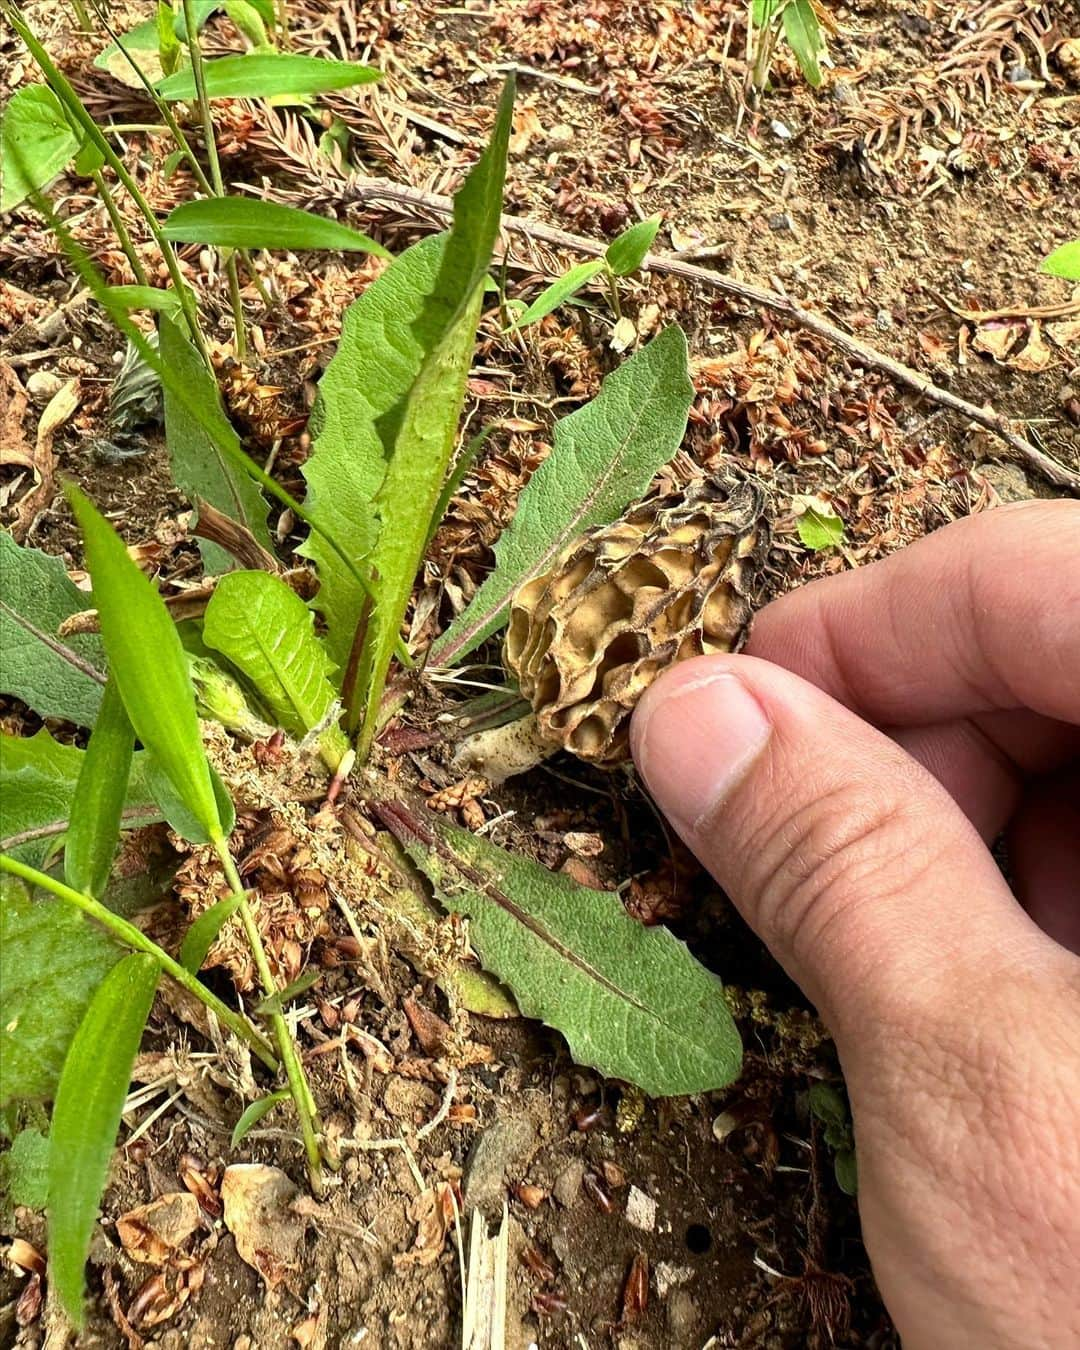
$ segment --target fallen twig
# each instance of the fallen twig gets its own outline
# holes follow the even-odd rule
[[[856,360],[885,373],[927,399],[960,414],[1003,440],[1026,465],[1054,484],[1080,496],[1080,472],[1068,468],[1021,436],[1003,415],[974,404],[938,386],[912,368],[864,344],[821,315],[805,309],[787,297],[676,257],[650,253],[642,266],[725,292],[753,304],[763,306],[817,335]],[[418,213],[452,214],[452,198],[414,187],[356,176],[341,184],[340,192],[345,201],[363,206],[375,201],[414,208]],[[503,230],[523,235],[553,247],[590,256],[601,256],[607,245],[537,221],[503,215]]]

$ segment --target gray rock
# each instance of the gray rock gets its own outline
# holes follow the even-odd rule
[[[568,1164],[559,1174],[554,1183],[552,1189],[553,1196],[563,1207],[569,1209],[576,1203],[581,1189],[586,1168],[583,1160],[575,1159]]]

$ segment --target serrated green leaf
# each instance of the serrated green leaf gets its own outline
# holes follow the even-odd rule
[[[207,645],[222,653],[253,686],[275,722],[298,738],[324,723],[336,696],[329,677],[331,666],[324,647],[314,633],[312,613],[285,582],[263,571],[245,571],[230,574],[221,580],[210,601],[204,618],[203,637]]]
[[[31,899],[22,883],[7,875],[0,877],[0,1108],[15,1100],[47,1100],[52,1097],[69,1044],[97,986],[123,953],[102,931],[69,906],[51,899]]]
[[[555,424],[553,450],[522,491],[514,517],[496,545],[496,566],[465,611],[433,646],[429,659],[433,664],[450,664],[468,653],[504,623],[511,593],[526,579],[547,569],[575,536],[591,526],[616,520],[631,502],[642,495],[657,472],[674,456],[683,436],[693,393],[688,370],[686,341],[680,329],[672,325],[606,378],[596,399]]]
[[[134,734],[115,680],[110,677],[82,763],[71,807],[71,819],[64,845],[64,873],[67,884],[73,889],[100,900],[108,881],[120,833],[134,750]]]
[[[180,964],[194,975],[198,973],[209,950],[224,924],[239,907],[241,897],[239,893],[234,893],[217,902],[202,913],[190,926],[184,936],[179,955]]]
[[[575,295],[605,268],[602,260],[591,260],[572,267],[549,286],[545,288],[514,322],[515,327],[524,328],[538,321],[553,312]]]
[[[628,276],[640,268],[654,242],[662,220],[662,215],[657,215],[629,227],[617,236],[606,249],[605,257],[608,265],[616,276]]]
[[[819,498],[803,497],[794,499],[793,505],[798,513],[796,522],[798,534],[804,546],[813,550],[822,550],[833,547],[842,542],[844,534],[844,522],[826,502]]]
[[[375,812],[434,884],[437,897],[447,910],[469,917],[469,936],[484,965],[510,987],[522,1012],[558,1029],[566,1038],[576,1062],[638,1085],[651,1096],[691,1094],[723,1087],[739,1076],[742,1047],[719,980],[691,956],[687,947],[663,927],[646,928],[629,917],[615,893],[591,890],[473,834],[397,802],[376,804]]]
[[[1066,243],[1056,249],[1044,259],[1039,270],[1046,274],[1058,276],[1073,281],[1080,281],[1080,239]]]
[[[130,720],[140,740],[170,780],[175,792],[212,840],[224,833],[221,815],[202,741],[187,660],[174,624],[156,589],[135,564],[117,533],[78,489],[69,484],[65,491],[82,531],[111,675],[115,678]]]
[[[819,59],[826,49],[817,18],[810,0],[789,0],[781,13],[785,35],[796,57],[804,78],[815,88],[822,84],[822,75]]]
[[[59,717],[90,727],[97,714],[106,680],[103,644],[97,635],[87,634],[60,639],[56,634],[65,618],[92,607],[94,599],[71,582],[61,561],[39,551],[18,546],[8,533],[0,531],[0,691],[20,698],[43,717]]]
[[[435,342],[434,319],[425,304],[440,270],[446,236],[432,236],[405,250],[346,311],[340,343],[322,378],[311,419],[312,452],[301,470],[307,483],[307,503],[335,539],[346,542],[350,561],[356,569],[364,568],[377,534],[373,502],[386,469],[385,450],[377,428],[380,419],[403,399],[416,378],[424,352]],[[351,570],[326,539],[314,534],[297,550],[317,566],[320,586],[312,606],[325,618],[327,650],[335,664],[344,671],[366,594]]]
[[[47,1204],[49,1138],[39,1130],[28,1128],[17,1131],[9,1149],[0,1159],[0,1211],[6,1204],[22,1206],[35,1210],[43,1210]]]
[[[31,866],[40,866],[68,829],[75,789],[87,752],[55,742],[47,730],[41,729],[33,737],[15,737],[0,733],[0,850]],[[162,819],[146,782],[146,755],[135,756],[124,802],[122,821],[124,828],[134,828]]]
[[[242,453],[238,437],[223,410],[217,385],[192,345],[170,319],[163,315],[159,322],[161,359],[181,378],[189,391],[198,393],[204,411],[212,417],[216,434],[212,435],[192,417],[184,403],[166,385],[164,395],[166,437],[173,477],[178,487],[194,502],[199,497],[251,531],[262,547],[273,553],[273,547],[266,521],[269,508],[257,485],[243,470],[235,456]],[[235,564],[229,553],[215,544],[199,539],[205,569],[213,574],[231,570]],[[222,447],[226,441],[235,447],[234,457],[227,456]]]
[[[230,1141],[230,1147],[234,1150],[257,1123],[277,1105],[290,1099],[289,1090],[280,1090],[263,1097],[248,1106],[238,1120],[233,1130]]]
[[[302,96],[346,88],[381,80],[381,71],[360,64],[323,58],[272,52],[256,52],[240,56],[225,57],[204,62],[208,98],[268,98],[290,95]],[[157,94],[170,101],[193,99],[197,95],[192,70],[180,71],[157,84]]]
[[[83,1271],[130,1080],[131,1070],[161,975],[157,962],[148,955],[134,953],[122,959],[101,982],[72,1040],[59,1081],[50,1132],[48,1221],[49,1280],[72,1321],[80,1328],[83,1321]]]
[[[455,442],[483,299],[485,281],[500,228],[503,190],[514,97],[514,82],[509,78],[503,90],[490,142],[455,197],[453,220],[434,287],[424,309],[438,336],[424,355],[415,380],[400,406],[385,413],[377,428],[388,451],[386,474],[374,503],[382,524],[371,557],[374,601],[360,666],[359,685],[367,698],[358,745],[361,756],[369,749],[376,728],[383,686]],[[343,690],[348,709],[352,690]]]
[[[386,249],[368,236],[336,221],[301,209],[248,197],[220,197],[182,203],[169,214],[162,227],[164,237],[173,241],[192,242],[235,248],[293,250],[329,250],[370,253],[383,258],[391,257]]]
[[[2,172],[0,191],[0,211],[10,211],[27,199],[32,193],[47,186],[75,156],[79,147],[79,139],[65,116],[59,99],[47,85],[36,84],[19,88],[10,98],[0,124],[0,168]]]

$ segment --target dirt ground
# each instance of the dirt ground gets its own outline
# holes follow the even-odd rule
[[[509,1246],[506,1345],[632,1350],[896,1345],[861,1246],[855,1203],[836,1186],[831,1154],[807,1106],[808,1086],[840,1077],[825,1029],[717,891],[671,843],[630,773],[601,774],[565,756],[501,786],[465,794],[464,815],[496,839],[594,886],[617,888],[637,918],[668,922],[726,982],[746,1045],[746,1073],[728,1092],[659,1102],[573,1065],[559,1036],[520,1019],[487,1019],[452,1005],[431,961],[406,957],[383,913],[358,901],[359,938],[319,888],[320,925],[297,940],[323,978],[298,1010],[299,1036],[343,1164],[321,1205],[304,1196],[302,1154],[284,1109],[265,1119],[234,1153],[228,1136],[253,1086],[187,1005],[160,997],[140,1059],[91,1261],[87,1347],[442,1347],[461,1343],[463,1264],[471,1265],[469,1213],[484,1236],[505,1221]],[[508,294],[527,295],[581,256],[557,246],[543,225],[603,242],[640,217],[664,214],[655,250],[781,293],[965,400],[1017,419],[1047,455],[1080,472],[1080,303],[1066,282],[1037,274],[1043,256],[1080,232],[1080,17],[1072,3],[828,0],[830,66],[822,90],[811,91],[782,47],[765,97],[747,97],[745,4],[722,0],[661,4],[611,0],[464,0],[458,3],[290,4],[296,49],[372,61],[387,73],[380,88],[326,97],[323,117],[348,133],[345,159],[321,152],[317,117],[242,101],[221,104],[219,137],[228,182],[337,216],[399,248],[443,222],[439,202],[482,146],[505,70],[517,69],[518,91],[505,212],[542,228],[506,231]],[[689,335],[697,396],[676,477],[739,465],[764,486],[773,534],[767,594],[883,556],[960,515],[1059,491],[988,432],[813,334],[723,290],[654,270],[625,284],[622,303],[642,338],[677,320]],[[112,517],[168,592],[190,584],[199,566],[154,420],[118,437],[108,406],[123,346],[79,288],[39,219],[17,211],[0,240],[0,355],[27,394],[19,418],[30,440],[44,404],[74,378],[78,405],[54,437],[55,474],[74,475]],[[553,420],[589,397],[619,360],[603,295],[587,308],[566,308],[517,339],[486,319],[469,393],[468,426],[499,425],[435,539],[418,590],[412,640],[423,645],[477,587],[522,485],[546,452]],[[286,305],[267,315],[253,292],[245,296],[256,327],[252,371],[232,366],[223,286],[211,254],[182,251],[219,348],[223,389],[249,447],[294,492],[309,444],[303,423],[348,303],[377,274],[379,263],[278,254],[265,269]],[[429,797],[458,783],[445,728],[475,688],[427,680],[382,740],[381,768]],[[277,814],[255,798],[241,814],[240,848],[253,882],[293,896],[312,827],[297,793]],[[98,119],[145,123],[149,104],[92,62],[103,42],[76,37],[61,6],[23,6]],[[77,536],[61,498],[20,509],[33,477],[10,463],[0,470],[0,510],[24,541],[81,565]],[[222,1171],[239,1160],[283,1169],[299,1190],[271,1189],[245,1261],[222,1217]],[[180,1191],[200,1200],[196,1224],[158,1266],[136,1260],[117,1218]],[[16,1304],[24,1283],[7,1265],[0,1276],[0,1344],[63,1345],[55,1315]],[[112,282],[131,281],[98,203],[71,179],[63,208]],[[163,140],[137,131],[126,138],[127,160],[160,211],[191,195],[184,171],[165,177]],[[845,520],[842,546],[814,554],[799,541],[793,498],[820,496]],[[197,855],[146,921],[166,939],[202,892]],[[29,65],[9,32],[0,38],[4,86],[16,88]],[[2,1228],[44,1249],[44,1219],[18,1209]],[[214,53],[239,45],[222,16],[205,30]],[[7,730],[36,729],[32,715],[9,699],[2,709]],[[468,675],[483,684],[500,655],[491,643]],[[284,516],[276,530],[286,550],[302,536]],[[231,996],[227,960],[208,978]],[[118,27],[147,7],[113,5]],[[364,815],[359,790],[342,809]]]

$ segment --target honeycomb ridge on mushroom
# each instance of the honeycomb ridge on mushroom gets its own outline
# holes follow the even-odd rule
[[[697,655],[736,650],[745,636],[769,539],[761,489],[752,480],[704,481],[634,506],[616,523],[591,528],[567,545],[548,570],[524,583],[512,598],[503,658],[534,710],[542,736],[593,763],[609,766],[628,758],[629,715],[644,691],[667,666]]]

